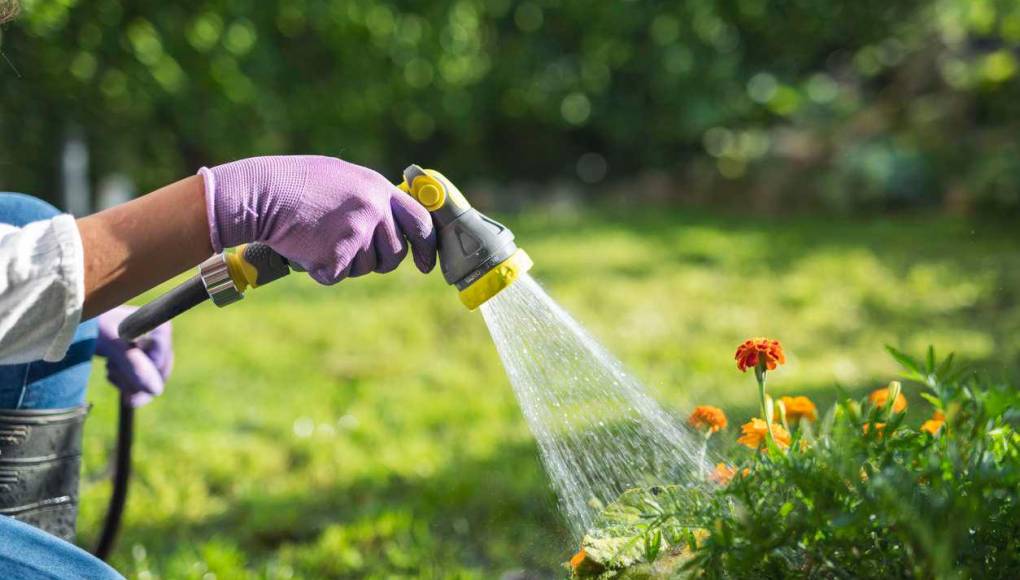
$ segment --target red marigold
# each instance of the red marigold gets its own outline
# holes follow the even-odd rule
[[[777,340],[760,337],[756,337],[745,341],[739,346],[734,357],[737,362],[738,369],[745,373],[748,368],[753,368],[763,363],[767,370],[775,370],[778,365],[785,364],[786,360],[781,343]]]
[[[702,405],[696,407],[688,419],[688,424],[696,429],[706,428],[710,432],[714,433],[726,427],[728,423],[724,412],[718,407],[707,405]]]

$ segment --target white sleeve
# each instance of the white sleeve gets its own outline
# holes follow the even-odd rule
[[[0,364],[18,364],[40,359],[58,361],[64,357],[80,321],[84,299],[84,268],[82,242],[73,215],[60,215],[55,218],[31,223],[21,228],[0,224]]]

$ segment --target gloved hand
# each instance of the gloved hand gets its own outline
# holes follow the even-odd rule
[[[375,171],[334,158],[318,156],[276,156],[246,159],[199,171],[204,179],[212,246],[217,253],[224,248],[257,241],[266,243],[285,258],[299,265],[321,284],[335,284],[345,278],[394,270],[407,254],[407,241],[412,247],[415,264],[424,273],[431,271],[436,261],[436,245],[432,221],[427,211],[410,196],[402,192]]]
[[[107,379],[120,390],[134,408],[141,407],[162,393],[173,364],[171,326],[169,322],[163,324],[133,344],[119,338],[117,329],[122,320],[138,309],[130,306],[120,306],[103,314],[98,317],[98,335],[95,354],[107,358]]]

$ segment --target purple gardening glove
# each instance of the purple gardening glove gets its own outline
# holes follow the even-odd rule
[[[371,272],[389,272],[396,268],[406,255],[409,241],[417,268],[427,274],[436,264],[436,244],[432,221],[428,212],[409,195],[402,192],[375,171],[334,158],[319,156],[277,156],[250,158],[199,171],[205,181],[206,200],[212,245],[217,253],[226,248],[257,241],[266,243],[281,255],[305,269],[315,280],[323,284],[334,284],[348,277],[362,276]]]
[[[165,323],[132,344],[119,338],[117,329],[122,320],[138,309],[130,306],[121,306],[98,316],[98,335],[95,354],[107,358],[107,379],[120,390],[133,408],[141,407],[162,393],[173,364],[173,354],[170,322]]]

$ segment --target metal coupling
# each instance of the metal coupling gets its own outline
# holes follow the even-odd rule
[[[212,302],[220,308],[241,300],[244,296],[231,277],[225,253],[219,253],[204,261],[199,267],[199,276]]]

